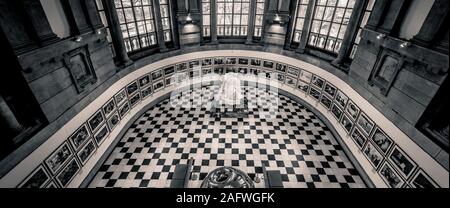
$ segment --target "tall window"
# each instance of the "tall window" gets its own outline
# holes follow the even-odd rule
[[[254,36],[257,37],[261,37],[262,33],[263,25],[263,21],[265,5],[265,0],[257,0],[256,7],[255,24]]]
[[[247,35],[250,0],[217,0],[217,27],[218,31],[217,32],[218,36],[235,36],[233,37],[245,36]]]
[[[302,35],[303,28],[306,15],[306,12],[308,5],[309,0],[299,0],[298,3],[297,14],[294,31],[293,36],[293,42],[299,43]]]
[[[172,39],[171,25],[170,12],[169,0],[159,0],[160,4],[161,19],[163,28],[164,41],[166,42],[170,42]]]
[[[127,52],[132,52],[137,51],[156,45],[157,41],[155,27],[153,11],[151,0],[114,0],[115,4],[126,48]]]
[[[106,29],[107,35],[107,37],[108,43],[110,47],[113,54],[114,57],[115,55],[114,48],[113,48],[111,36],[109,28],[109,25],[106,16],[105,11],[102,0],[96,0],[97,11],[98,11],[102,22]]]
[[[376,0],[369,0],[368,4],[364,13],[364,15],[359,26],[357,36],[354,42],[350,56],[351,59],[353,59],[355,55],[361,39],[361,34],[362,30],[365,26],[367,23],[370,16]]]
[[[211,4],[210,0],[202,0],[202,6],[203,24],[203,36],[206,37],[210,37],[211,35]]]
[[[311,31],[309,37],[308,41],[308,45],[318,48],[323,49],[330,52],[338,53],[342,43],[342,40],[346,31],[347,27],[356,0],[318,0],[315,9],[312,21]]]

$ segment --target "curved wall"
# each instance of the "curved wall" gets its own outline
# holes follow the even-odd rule
[[[333,113],[311,95],[300,90],[295,86],[279,83],[274,80],[269,82],[265,78],[245,77],[247,81],[272,85],[276,83],[277,87],[307,102],[323,115],[331,124],[358,162],[361,167],[376,187],[389,187],[389,183],[385,179],[384,174],[394,174],[400,182],[394,186],[403,187],[414,186],[413,179],[425,177],[434,185],[442,187],[448,187],[449,181],[448,171],[439,164],[368,102],[346,83],[334,75],[320,68],[299,60],[271,53],[228,50],[197,52],[168,58],[148,65],[134,71],[116,82],[70,121],[3,177],[0,181],[0,187],[12,187],[21,186],[25,183],[32,181],[43,187],[52,185],[70,187],[78,187],[122,130],[140,110],[161,96],[175,90],[196,83],[218,80],[216,75],[195,78],[186,83],[164,86],[150,96],[138,101],[130,111],[124,114],[117,126],[110,132],[107,126],[108,133],[102,141],[97,143],[91,140],[80,146],[76,154],[73,145],[68,138],[89,120],[102,107],[115,95],[136,80],[150,73],[179,63],[214,57],[241,57],[272,61],[274,64],[272,69],[258,67],[264,70],[271,71],[276,71],[276,63],[280,63],[310,72],[320,78],[326,83],[330,84],[345,94],[373,122],[376,127],[384,132],[393,141],[384,155],[379,147],[376,150],[382,159],[375,168],[364,154],[362,148],[366,148],[367,144],[374,146],[375,142],[368,142],[373,134],[373,129],[363,147],[358,146],[352,138],[353,130],[348,133]],[[406,167],[407,174],[401,175],[401,171],[394,170],[396,161],[392,153],[399,153],[411,159]],[[82,165],[80,158],[82,150],[89,150],[92,146],[96,149]],[[61,152],[60,157],[63,162],[60,162],[58,157],[53,157],[54,151]],[[107,124],[102,123],[98,129],[102,129]],[[97,130],[93,135],[98,135],[101,130]],[[247,57],[250,53],[254,57]],[[51,167],[56,170],[52,173]],[[157,80],[153,85],[161,81]],[[251,68],[250,66],[241,66]]]

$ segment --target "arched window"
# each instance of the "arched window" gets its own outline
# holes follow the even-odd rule
[[[151,0],[115,0],[115,5],[119,20],[127,52],[137,51],[156,45],[157,41],[155,25],[154,19],[153,6]]]
[[[217,5],[216,9],[217,15],[217,32],[218,36],[225,36],[240,37],[247,36],[250,4],[250,0],[217,0]]]
[[[347,27],[355,2],[355,0],[318,0],[316,5],[314,9],[314,14],[312,20],[311,29],[310,34],[308,40],[308,45],[317,48],[323,49],[330,52],[338,53],[341,46],[344,35],[346,31]]]

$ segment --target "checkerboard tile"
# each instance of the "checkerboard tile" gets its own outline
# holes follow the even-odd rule
[[[194,159],[193,171],[200,179],[189,184],[193,187],[198,186],[208,173],[217,167],[228,166],[239,168],[253,178],[255,174],[262,175],[262,165],[266,166],[267,170],[280,170],[285,188],[297,188],[366,187],[360,176],[348,159],[328,128],[309,110],[300,104],[275,92],[251,86],[243,86],[243,92],[248,101],[248,112],[245,118],[214,118],[210,112],[213,95],[219,90],[218,86],[204,86],[174,95],[151,108],[133,124],[102,166],[91,183],[89,187],[169,187],[176,164],[187,164],[189,157]]]

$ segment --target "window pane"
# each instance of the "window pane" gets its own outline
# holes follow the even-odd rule
[[[246,36],[248,28],[248,17],[249,13],[250,1],[248,0],[217,0],[217,5],[216,9],[217,15],[217,32],[218,36]],[[263,12],[264,5],[264,1],[257,1],[257,14],[260,14],[262,16]],[[262,25],[262,17],[261,18],[257,15],[255,19],[255,25]],[[202,3],[204,4],[208,4],[211,2],[208,0],[203,0]],[[204,9],[203,15],[207,14]],[[202,7],[208,7],[204,5],[203,5]],[[205,26],[205,22],[209,21],[203,21]],[[255,34],[257,34],[256,31],[255,29]]]

